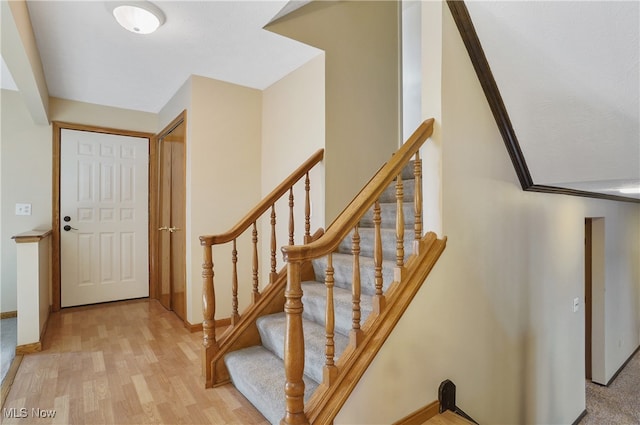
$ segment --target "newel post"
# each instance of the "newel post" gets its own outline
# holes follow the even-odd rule
[[[215,299],[214,282],[213,261],[212,246],[208,244],[204,245],[202,278],[203,276],[203,295],[202,299],[203,305],[203,349],[202,358],[203,364],[202,366],[205,377],[205,387],[209,388],[213,386],[213,380],[212,359],[219,349],[215,336]]]
[[[286,325],[284,345],[284,361],[286,381],[285,386],[285,416],[281,421],[281,425],[308,425],[309,421],[304,412],[304,394],[305,386],[303,381],[304,359],[304,342],[302,322],[303,305],[301,299],[303,294],[301,286],[301,263],[288,262],[287,269],[287,286],[285,292],[286,299],[284,308],[286,315]]]

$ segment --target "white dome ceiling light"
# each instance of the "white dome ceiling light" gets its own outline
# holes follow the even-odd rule
[[[147,1],[131,1],[129,2],[116,2],[110,3],[112,8],[112,12],[117,22],[124,28],[136,34],[150,34],[157,30],[165,21],[165,17],[162,11],[155,5]]]

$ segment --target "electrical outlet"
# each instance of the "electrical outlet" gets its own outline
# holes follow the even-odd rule
[[[573,303],[573,311],[574,313],[578,312],[580,303],[580,299],[578,298],[574,298]]]
[[[31,214],[31,204],[29,203],[16,203],[15,212],[16,215],[30,216]]]

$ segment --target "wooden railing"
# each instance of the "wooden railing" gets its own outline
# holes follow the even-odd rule
[[[353,274],[352,307],[352,325],[349,350],[356,351],[367,337],[368,326],[361,326],[360,305],[361,291],[360,284],[359,241],[358,224],[367,211],[373,208],[374,236],[374,266],[375,294],[373,298],[373,311],[366,323],[377,318],[386,320],[387,294],[383,293],[382,268],[382,242],[380,226],[380,206],[378,200],[386,188],[395,180],[397,205],[396,227],[396,266],[394,272],[394,282],[401,283],[407,271],[405,264],[404,241],[405,221],[403,213],[403,192],[402,171],[414,157],[415,190],[414,203],[415,222],[414,227],[414,255],[427,245],[423,241],[422,221],[421,162],[419,149],[433,132],[433,119],[429,119],[422,124],[407,141],[375,175],[319,239],[304,245],[290,245],[282,248],[287,267],[287,281],[285,295],[286,328],[284,354],[286,381],[285,387],[286,411],[281,423],[291,425],[309,424],[310,418],[305,410],[303,377],[305,352],[302,319],[303,312],[301,278],[302,264],[327,255],[326,284],[327,297],[326,308],[326,361],[324,369],[322,386],[326,389],[335,384],[342,372],[340,362],[336,363],[334,357],[334,319],[332,254],[347,236],[352,233]]]
[[[215,310],[216,300],[214,280],[214,269],[213,246],[231,243],[231,258],[232,268],[231,287],[232,291],[231,308],[231,327],[235,326],[240,320],[238,297],[239,286],[237,264],[238,259],[237,242],[238,238],[246,232],[250,232],[252,248],[251,259],[252,276],[251,295],[252,304],[256,304],[262,296],[259,287],[258,222],[267,213],[270,225],[270,265],[269,282],[273,283],[278,277],[276,257],[276,202],[288,195],[288,242],[293,246],[295,233],[294,194],[294,186],[304,177],[305,204],[304,209],[304,243],[312,240],[310,229],[311,204],[310,199],[310,170],[323,159],[324,150],[320,149],[292,173],[232,228],[223,234],[200,236],[201,244],[204,249],[202,278],[203,276],[203,370],[206,380],[206,387],[212,386],[213,382],[212,360],[218,351],[219,346],[215,333]]]

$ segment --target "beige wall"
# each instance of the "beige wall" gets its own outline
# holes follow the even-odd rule
[[[400,138],[400,108],[399,104],[400,72],[400,32],[399,25],[400,3],[395,1],[351,1],[347,2],[311,2],[266,28],[272,31],[325,50],[326,70],[326,137],[325,148],[326,191],[325,218],[329,223],[338,215],[371,177],[399,146]]]
[[[442,178],[443,192],[443,233],[449,237],[446,251],[334,423],[387,424],[436,399],[440,381],[451,378],[457,385],[459,406],[481,423],[502,424],[572,423],[585,408],[584,351],[584,304],[576,314],[571,310],[574,297],[584,300],[584,217],[603,217],[605,222],[605,298],[606,372],[608,379],[640,343],[640,209],[639,205],[566,196],[523,192],[467,54],[447,7],[443,11],[443,43],[441,101]]]
[[[192,107],[188,110],[187,161],[187,296],[188,319],[190,323],[200,323],[202,319],[202,249],[198,239],[200,235],[222,233],[226,231],[248,212],[260,199],[261,157],[261,116],[262,92],[244,87],[202,77],[192,76]],[[231,310],[231,246],[227,245],[214,250],[216,294],[216,318],[229,317]],[[240,278],[239,286],[250,289],[250,241],[246,237],[238,242]],[[241,308],[247,305],[250,290],[246,289],[239,294]]]
[[[1,311],[15,311],[17,307],[16,302],[16,247],[10,236],[35,228],[51,228],[52,178],[52,134],[50,125],[35,125],[19,92],[2,90],[2,160],[2,228],[2,290]],[[158,125],[157,115],[153,114],[67,100],[52,98],[48,101],[51,121],[58,121],[136,131],[155,132]],[[32,203],[32,216],[15,216],[15,204],[19,203]]]
[[[190,108],[192,100],[192,78],[189,77],[160,111],[158,114],[158,125],[156,133],[160,132],[185,110]],[[187,126],[190,124],[188,115],[187,117]],[[188,127],[187,129],[187,134],[189,134]]]
[[[158,115],[156,114],[100,105],[51,97],[49,102],[50,106],[50,117],[51,121],[57,121],[123,130],[136,131],[155,133],[158,127]]]
[[[2,252],[0,312],[17,311],[16,285],[17,271],[16,243],[10,237],[35,228],[49,228],[51,224],[51,127],[47,125],[35,125],[19,92],[2,90],[1,95],[1,171],[2,175],[1,202],[1,236]],[[32,203],[32,214],[28,216],[15,216],[15,203]]]
[[[2,56],[17,86],[23,97],[26,106],[35,122],[41,125],[49,124],[48,116],[49,112],[49,97],[43,69],[32,28],[27,5],[25,0],[18,1],[3,1],[0,5],[1,13],[0,13],[2,40]]]
[[[263,91],[262,119],[262,157],[261,190],[262,196],[266,196],[302,163],[318,150],[325,148],[325,99],[324,72],[325,60],[324,55],[320,55]],[[311,233],[324,225],[324,198],[325,194],[324,175],[324,166],[321,162],[310,172],[310,199],[312,207],[310,223]],[[288,199],[277,203],[277,251],[277,271],[284,265],[279,247],[288,243]],[[295,242],[301,245],[304,232],[304,178],[294,187],[295,223]],[[270,237],[263,237],[262,259],[269,259],[270,251]],[[270,221],[263,220],[262,235],[270,235]],[[269,272],[270,262],[262,260],[262,272]]]

